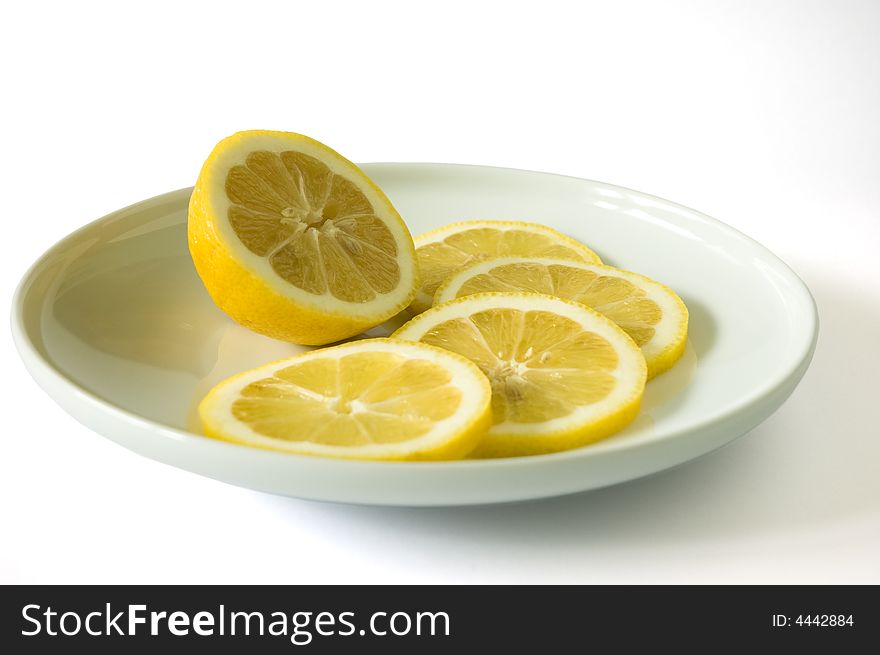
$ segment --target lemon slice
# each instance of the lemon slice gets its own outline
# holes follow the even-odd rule
[[[454,223],[418,236],[415,241],[418,260],[423,282],[409,310],[415,315],[431,306],[436,289],[448,275],[466,265],[487,258],[505,256],[555,257],[597,264],[602,263],[598,256],[586,246],[571,238],[546,226],[531,223],[510,221],[477,220]]]
[[[278,361],[227,379],[211,390],[198,407],[206,435],[236,443],[292,453],[363,459],[454,459],[467,454],[491,425],[490,384],[474,363],[454,353],[430,346],[386,339],[368,339],[319,350]]]
[[[544,295],[524,293],[483,293],[461,298],[435,306],[405,324],[392,336],[434,345],[459,353],[476,363],[492,382],[493,425],[474,451],[476,457],[531,455],[573,448],[605,437],[624,427],[637,415],[646,380],[645,358],[630,337],[606,317],[578,303]]]
[[[226,138],[217,145],[204,164],[190,200],[188,226],[189,246],[197,271],[216,304],[239,323],[268,336],[303,344],[319,345],[349,337],[396,314],[410,303],[419,284],[413,243],[406,226],[386,196],[358,167],[321,143],[299,134],[265,131],[245,131]]]
[[[507,257],[478,262],[452,274],[437,290],[434,300],[435,304],[476,293],[498,291],[522,291],[546,294],[579,302],[600,312],[620,326],[640,347],[646,360],[649,379],[667,370],[682,356],[686,343],[688,327],[688,311],[682,300],[669,288],[647,277],[610,267],[550,258],[529,258]]]

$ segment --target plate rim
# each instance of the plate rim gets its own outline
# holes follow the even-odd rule
[[[368,461],[327,458],[270,451],[261,451],[275,457],[322,466],[342,465],[381,470],[405,470],[496,469],[515,468],[534,463],[570,462],[604,455],[621,454],[660,442],[676,440],[708,430],[761,405],[762,401],[791,387],[779,403],[757,421],[756,426],[781,405],[809,367],[818,341],[819,319],[817,305],[808,287],[787,263],[759,242],[737,229],[700,211],[655,195],[620,185],[568,175],[525,169],[469,164],[418,162],[372,162],[358,165],[367,168],[422,168],[469,169],[502,174],[512,173],[572,180],[635,194],[685,211],[690,219],[722,231],[762,253],[797,291],[811,323],[800,333],[805,336],[792,358],[777,375],[740,398],[723,412],[713,415],[684,428],[642,439],[616,441],[606,440],[567,451],[525,457],[431,462],[411,461]],[[13,294],[11,324],[13,340],[27,370],[43,390],[69,413],[69,409],[49,390],[50,386],[67,387],[77,402],[82,402],[122,423],[172,441],[182,441],[194,447],[229,453],[255,450],[251,447],[219,441],[182,429],[163,424],[121,408],[89,391],[67,376],[42,354],[28,332],[24,319],[30,288],[46,262],[84,232],[147,205],[170,201],[190,194],[192,187],[184,187],[135,202],[89,222],[64,236],[44,251],[24,273]],[[726,443],[742,435],[733,435]]]

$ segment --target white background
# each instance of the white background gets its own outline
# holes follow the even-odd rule
[[[880,421],[877,414],[880,314],[880,3],[867,1],[505,3],[251,2],[227,3],[11,3],[0,25],[2,76],[2,303],[8,308],[16,282],[35,258],[70,231],[121,206],[190,184],[216,140],[242,128],[300,131],[324,141],[356,161],[440,161],[520,167],[603,180],[666,197],[715,216],[759,240],[789,263],[811,287],[819,305],[822,329],[814,364],[786,406],[754,432],[717,453],[653,477],[575,497],[499,507],[417,510],[337,506],[269,496],[218,483],[136,456],[72,421],[34,384],[21,365],[7,332],[2,338],[3,446],[0,461],[0,582],[611,582],[880,582]]]

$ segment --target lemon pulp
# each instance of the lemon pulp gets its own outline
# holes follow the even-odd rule
[[[257,151],[248,154],[245,163],[231,167],[226,175],[225,191],[229,200],[228,219],[238,238],[255,255],[266,258],[274,271],[287,282],[313,294],[329,293],[337,298],[352,302],[365,302],[394,289],[399,282],[398,249],[392,234],[365,196],[350,180],[333,172],[319,160],[303,153],[288,150],[279,152]]]

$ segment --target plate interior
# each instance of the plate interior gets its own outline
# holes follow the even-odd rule
[[[389,196],[415,234],[455,221],[475,218],[535,221],[550,225],[589,245],[609,264],[648,275],[670,286],[682,296],[690,311],[690,339],[683,359],[669,372],[648,383],[642,414],[627,430],[592,448],[662,438],[726,412],[783,374],[804,344],[792,336],[810,317],[790,277],[780,273],[777,259],[733,230],[678,205],[622,188],[571,178],[529,172],[458,166],[374,164],[364,167]],[[186,189],[126,209],[84,228],[51,251],[35,273],[30,295],[39,290],[41,303],[26,306],[26,329],[46,359],[79,387],[120,408],[169,427],[199,432],[194,407],[212,386],[229,375],[307,349],[257,335],[235,324],[214,306],[196,274],[186,249]],[[371,336],[384,335],[401,321],[396,319],[367,333]]]

